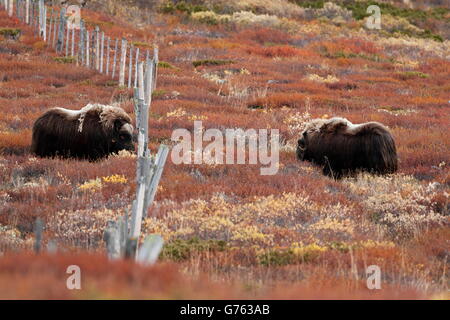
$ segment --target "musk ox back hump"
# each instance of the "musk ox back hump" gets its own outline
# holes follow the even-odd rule
[[[70,110],[62,108],[58,108],[50,109],[35,121],[33,128],[31,151],[37,155],[43,157],[70,157],[94,160],[104,157],[111,153],[119,151],[123,149],[133,150],[131,118],[121,108],[96,104],[90,104],[80,110]]]
[[[397,159],[396,148],[394,140],[388,129],[380,123],[374,122],[363,123],[355,125],[346,119],[340,118],[333,118],[328,120],[318,119],[310,122],[302,134],[297,151],[300,159],[310,161],[322,165],[324,174],[338,178],[344,175],[350,174],[360,171],[366,171],[381,174],[394,173],[397,169]]]

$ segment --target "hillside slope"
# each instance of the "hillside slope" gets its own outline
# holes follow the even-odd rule
[[[131,24],[112,0],[97,12],[94,1],[81,13],[89,26],[99,25],[111,37],[126,37],[142,47],[151,49],[155,42],[159,47],[161,62],[150,114],[150,147],[154,152],[159,142],[169,143],[174,128],[186,128],[192,132],[195,120],[201,120],[205,128],[279,129],[281,139],[280,166],[276,176],[261,176],[259,165],[176,165],[168,158],[154,206],[145,222],[144,233],[160,233],[167,242],[161,258],[164,264],[149,268],[134,268],[126,263],[105,262],[103,232],[107,221],[122,215],[132,202],[135,190],[135,156],[124,152],[100,162],[35,158],[29,151],[32,124],[41,113],[52,106],[78,109],[91,102],[118,103],[129,113],[133,113],[132,91],[91,70],[65,63],[26,27],[0,10],[0,250],[4,257],[0,258],[0,298],[54,298],[62,296],[69,298],[198,298],[251,297],[274,298],[448,298],[448,266],[450,160],[449,115],[450,68],[448,36],[445,25],[449,10],[428,12],[432,30],[392,16],[387,29],[367,30],[363,21],[348,17],[346,9],[306,8],[289,1],[289,11],[282,11],[285,1],[273,1],[273,7],[263,6],[264,1],[229,2],[229,7],[210,8],[206,2],[156,3],[150,19]],[[387,125],[395,137],[400,161],[399,173],[384,177],[366,175],[335,181],[322,175],[320,169],[296,159],[295,148],[299,133],[308,119],[344,116],[353,122],[378,121]],[[64,276],[65,254],[34,257],[25,252],[32,249],[32,229],[36,217],[41,217],[46,223],[45,240],[54,239],[61,250],[71,251],[87,273],[86,287],[93,288],[73,295],[59,292],[58,281]],[[372,263],[381,267],[383,278],[383,290],[376,292],[366,289],[365,268]],[[48,280],[44,293],[30,285],[38,276]],[[12,39],[1,31],[9,28],[21,29],[20,38]],[[185,291],[174,279],[181,279],[195,289]],[[109,272],[112,277],[125,277],[111,288]],[[162,278],[155,285],[150,274],[156,272]],[[138,286],[133,277],[149,284],[149,288]],[[31,265],[24,271],[17,265]]]

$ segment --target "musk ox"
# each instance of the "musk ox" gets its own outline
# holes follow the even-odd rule
[[[301,137],[298,141],[297,152],[297,156],[300,160],[309,161],[324,167],[323,168],[323,173],[337,179],[347,175],[351,175],[359,171],[365,171],[380,174],[394,173],[397,169],[397,159],[396,148],[394,140],[388,129],[380,123],[376,122],[370,122],[359,124],[353,124],[345,118],[333,118],[328,120],[322,119],[315,119],[308,123]]]
[[[58,156],[66,158],[70,157],[94,161],[121,150],[134,150],[133,139],[133,129],[129,115],[122,109],[118,107],[96,104],[89,104],[80,110],[70,110],[62,108],[54,108],[47,111],[35,121],[32,134],[32,142],[31,151],[38,156],[43,157],[53,157]]]

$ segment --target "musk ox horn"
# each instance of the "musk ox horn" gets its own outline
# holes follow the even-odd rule
[[[395,142],[389,130],[383,125],[377,122],[370,122],[358,124],[353,124],[345,118],[333,118],[331,119],[316,119],[309,122],[298,141],[297,152],[297,156],[300,160],[309,161],[322,166],[324,174],[336,178],[353,174],[359,171],[365,171],[380,174],[387,174],[395,172],[398,167],[398,163]]]
[[[134,147],[132,139],[134,130],[132,125],[130,116],[122,109],[118,107],[98,104],[89,104],[80,110],[72,110],[61,108],[54,108],[49,110],[36,120],[33,126],[32,141],[31,151],[38,156],[45,157],[53,157],[58,156],[66,158],[70,157],[83,159],[96,160],[104,157],[112,153],[116,153],[123,149],[133,151]]]

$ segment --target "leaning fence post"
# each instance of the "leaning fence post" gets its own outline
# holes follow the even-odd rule
[[[151,265],[155,263],[163,247],[164,242],[161,236],[152,234],[152,235],[147,236],[136,257],[136,261],[145,265]]]
[[[125,67],[126,59],[127,45],[127,41],[126,39],[122,39],[121,55],[120,59],[119,72],[119,86],[124,86],[125,82]]]
[[[147,186],[147,190],[145,200],[145,207],[148,208],[153,201],[157,191],[158,186],[164,167],[167,157],[169,153],[169,147],[162,144],[159,148],[158,152],[155,158],[154,166],[153,166],[149,182]],[[145,210],[143,217],[144,219],[147,215],[147,210]]]

